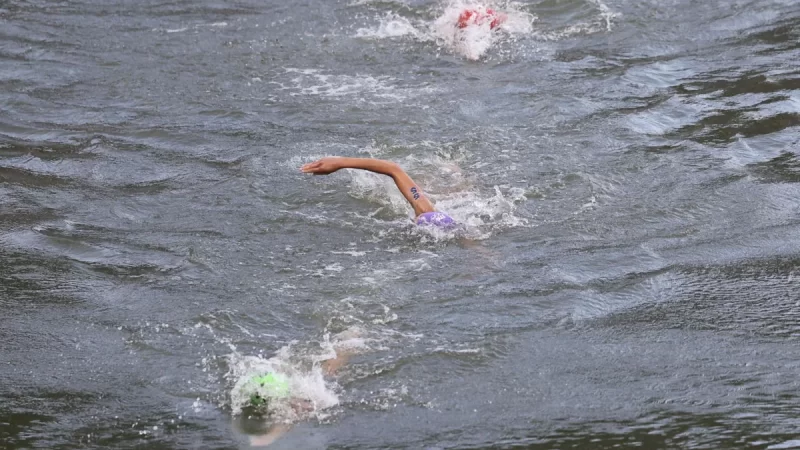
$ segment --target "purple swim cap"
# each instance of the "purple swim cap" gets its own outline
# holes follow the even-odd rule
[[[417,225],[423,226],[433,226],[446,229],[456,226],[456,222],[449,216],[441,212],[427,212],[419,215],[416,219]]]

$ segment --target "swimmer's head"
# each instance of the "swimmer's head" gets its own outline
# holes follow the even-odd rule
[[[249,383],[254,392],[250,397],[250,402],[251,406],[258,407],[262,406],[268,403],[269,399],[274,398],[287,398],[290,394],[290,389],[289,384],[285,376],[281,374],[273,372],[268,372],[267,374],[259,376],[255,376],[250,379]]]
[[[490,29],[493,30],[504,22],[507,18],[506,14],[496,12],[490,8],[485,8],[485,11],[481,8],[467,8],[462,11],[459,16],[457,22],[457,28],[464,29],[471,25],[475,25],[480,26],[489,20]]]
[[[446,214],[441,212],[426,212],[417,216],[416,221],[417,225],[424,226],[432,226],[444,229],[449,229],[456,226],[456,221]]]

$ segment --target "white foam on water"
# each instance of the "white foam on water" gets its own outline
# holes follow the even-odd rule
[[[316,69],[307,69],[285,68],[286,72],[297,75],[291,79],[291,86],[282,85],[283,89],[291,90],[293,95],[335,97],[352,96],[362,94],[368,94],[375,97],[388,99],[396,101],[402,100],[406,97],[397,92],[396,88],[391,84],[398,80],[389,76],[351,75],[336,75],[326,74]]]
[[[600,0],[587,0],[598,8],[599,12],[599,17],[601,21],[605,26],[605,31],[611,32],[612,26],[612,19],[616,18],[620,15],[614,12],[604,3]]]
[[[344,350],[350,353],[360,353],[365,350],[380,347],[392,332],[381,326],[372,325],[385,325],[397,320],[398,316],[391,308],[372,297],[349,296],[335,302],[331,302],[319,306],[319,314],[329,317],[325,328],[327,332],[341,330],[330,340],[338,351]]]
[[[177,28],[155,28],[151,31],[157,32],[174,33],[181,33],[187,31],[191,29],[212,28],[222,28],[228,26],[228,22],[216,22],[212,23],[201,23],[195,24],[191,26],[184,26]]]
[[[436,353],[453,354],[457,355],[462,354],[481,354],[482,350],[479,348],[453,348],[442,346],[437,346],[430,351]]]
[[[710,103],[704,102],[698,97],[694,99],[685,99],[678,97],[673,97],[655,107],[633,115],[628,116],[624,119],[626,127],[637,133],[653,135],[664,135],[701,120],[709,109]]]
[[[368,5],[374,3],[376,3],[381,0],[353,0],[346,5],[350,7]]]
[[[767,450],[774,450],[791,449],[795,449],[800,448],[800,440],[789,440],[778,444],[773,444],[767,447]]]
[[[354,257],[361,257],[366,256],[366,254],[370,252],[366,251],[360,251],[353,250],[349,251],[332,251],[329,253],[333,254],[348,255]]]
[[[291,78],[281,81],[279,77],[270,82],[278,85],[280,90],[286,91],[292,96],[315,96],[334,99],[349,98],[354,98],[359,101],[377,104],[396,103],[416,96],[421,94],[435,92],[434,88],[425,85],[415,86],[404,85],[400,80],[394,77],[384,75],[348,74],[329,74],[317,69],[284,68],[285,73]]]
[[[467,236],[474,239],[485,239],[491,235],[491,230],[518,227],[527,225],[527,220],[516,215],[517,203],[525,200],[524,189],[511,187],[493,185],[494,195],[490,195],[474,190],[439,196],[432,196],[436,202],[437,208],[446,212],[459,223],[467,226]],[[426,230],[433,227],[420,227]]]
[[[410,20],[397,14],[389,11],[384,17],[380,19],[379,24],[373,27],[365,28],[359,28],[356,32],[356,37],[368,39],[380,39],[393,38],[405,36],[411,36],[420,39],[425,39],[424,32],[420,31],[412,24]]]

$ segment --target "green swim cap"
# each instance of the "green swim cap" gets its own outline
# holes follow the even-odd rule
[[[250,402],[253,406],[260,406],[266,403],[269,398],[284,398],[289,396],[289,384],[285,376],[274,372],[270,372],[261,376],[255,376],[250,379],[250,383],[255,385],[257,392],[251,395]]]

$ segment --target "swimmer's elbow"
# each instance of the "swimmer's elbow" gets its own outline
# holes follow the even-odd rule
[[[405,174],[404,170],[400,167],[400,165],[394,162],[386,161],[386,174],[394,178],[396,178],[398,175]]]

